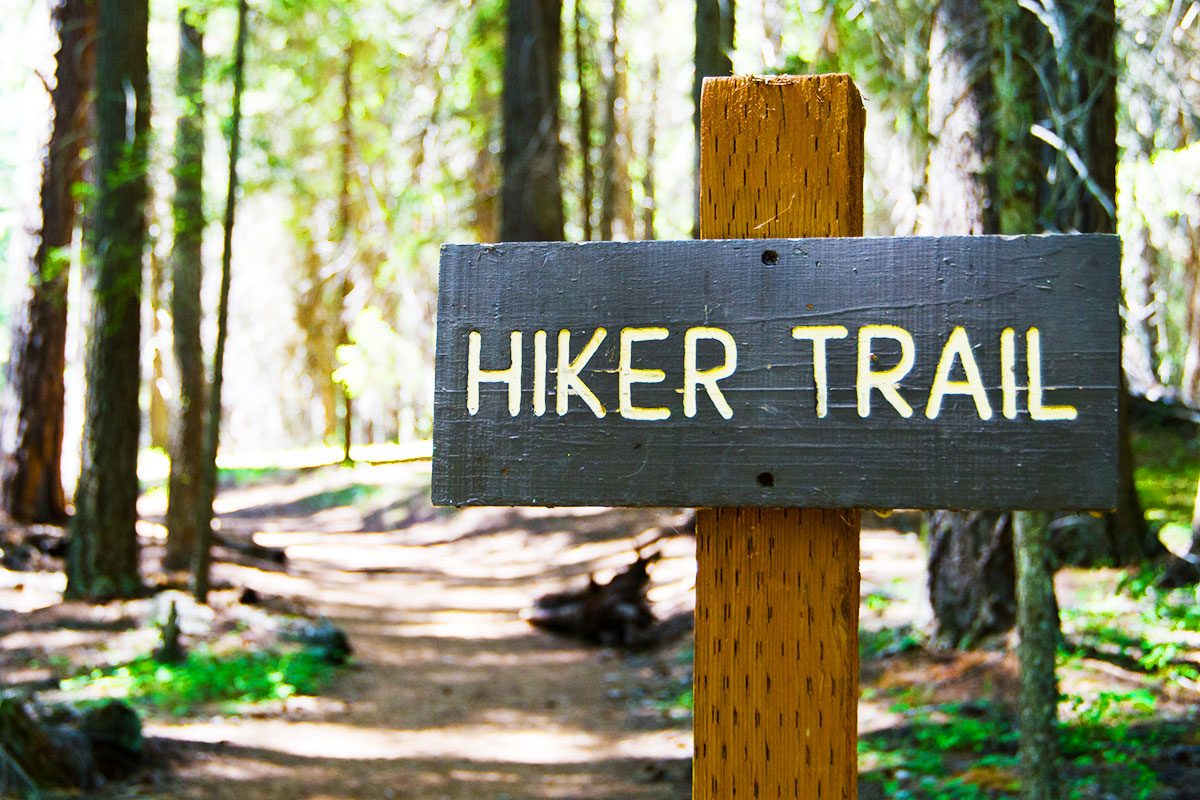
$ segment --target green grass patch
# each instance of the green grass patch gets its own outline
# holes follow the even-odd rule
[[[1133,445],[1138,491],[1148,518],[1166,528],[1168,533],[1177,533],[1178,527],[1189,533],[1200,468],[1200,440],[1177,427],[1165,427],[1139,425],[1134,428]]]
[[[989,703],[930,705],[909,710],[906,724],[862,737],[858,746],[862,780],[878,784],[887,798],[902,800],[1013,800],[1019,796],[1018,735],[1014,719]],[[1060,748],[1065,763],[1063,782],[1066,798],[1120,797],[1124,800],[1150,800],[1159,789],[1159,781],[1151,765],[1157,751],[1178,741],[1180,732],[1167,724],[1151,725],[1144,722],[1153,711],[1153,696],[1135,691],[1127,696],[1110,693],[1086,700],[1071,698],[1082,706],[1077,720],[1060,726]]]
[[[293,696],[318,694],[333,678],[337,668],[309,649],[288,652],[274,651],[239,651],[217,654],[204,648],[190,652],[182,663],[167,665],[147,655],[115,668],[99,669],[62,681],[61,688],[65,691],[91,697],[119,698],[148,710],[183,717],[201,708],[219,707],[233,713],[245,706],[286,699]]]

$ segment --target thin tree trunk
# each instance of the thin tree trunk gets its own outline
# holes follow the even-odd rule
[[[61,478],[61,460],[63,444],[64,382],[69,254],[79,206],[73,190],[82,177],[82,149],[89,136],[88,96],[94,79],[95,0],[57,0],[51,15],[60,39],[51,98],[54,117],[50,138],[44,153],[40,193],[41,225],[30,263],[30,291],[14,331],[10,360],[6,371],[4,404],[0,433],[3,455],[0,461],[0,494],[5,512],[16,521],[60,524],[66,520],[66,504]]]
[[[599,239],[612,240],[617,214],[618,194],[627,182],[627,173],[622,173],[619,155],[620,143],[617,105],[622,96],[624,72],[619,40],[619,33],[624,7],[624,0],[612,0],[610,36],[607,45],[607,57],[606,92],[602,133],[600,174],[601,180],[601,202],[599,226]]]
[[[506,241],[554,241],[563,239],[563,217],[559,108],[559,66],[561,55],[561,28],[562,0],[509,0],[508,6],[503,98],[504,140],[501,197],[501,238]]]
[[[340,283],[338,299],[339,324],[338,331],[338,346],[350,344],[350,312],[348,305],[353,288],[352,270],[354,261],[351,252],[351,185],[353,142],[353,98],[354,94],[353,69],[355,54],[355,46],[352,41],[346,48],[341,79],[342,108],[339,123],[339,162],[340,176],[335,236],[344,263]],[[349,386],[341,382],[339,386],[343,408],[343,463],[350,463],[353,431],[353,401]]]
[[[183,106],[176,129],[175,154],[174,237],[172,255],[172,286],[170,299],[174,353],[180,376],[178,411],[172,436],[167,517],[168,540],[164,566],[168,569],[187,569],[194,557],[199,517],[199,493],[204,467],[205,376],[201,329],[202,248],[205,225],[203,202],[204,112],[203,92],[205,61],[201,20],[193,20],[194,11],[183,9],[179,16],[180,47],[177,77],[177,94]]]
[[[984,0],[944,0],[936,10],[930,40],[929,127],[935,143],[929,154],[928,179],[932,233],[954,235],[997,233],[996,187],[988,168],[997,156],[997,138],[992,128],[997,98],[991,71],[992,46]],[[928,585],[938,641],[951,647],[976,648],[1010,631],[1016,619],[1015,571],[1011,514],[981,510],[968,514],[940,510],[929,515]]]
[[[1194,408],[1200,408],[1200,226],[1189,226],[1188,237],[1190,242],[1189,253],[1185,263],[1185,283],[1187,290],[1187,301],[1185,309],[1185,330],[1188,338],[1182,373],[1182,400]]]
[[[149,241],[147,246],[149,266],[148,272],[150,281],[148,291],[150,331],[147,342],[151,350],[151,374],[149,386],[149,399],[148,420],[151,447],[167,450],[170,434],[170,413],[165,391],[166,385],[165,368],[162,350],[162,341],[164,337],[163,312],[162,302],[165,286],[165,273],[162,262],[155,251],[154,241]]]
[[[1014,528],[1018,581],[1018,626],[1020,633],[1018,656],[1020,667],[1020,761],[1022,770],[1021,793],[1023,800],[1058,800],[1058,777],[1057,716],[1058,692],[1055,660],[1060,636],[1058,609],[1054,594],[1054,557],[1050,543],[1048,516],[1042,513],[1015,512]]]
[[[693,89],[695,144],[694,177],[695,181],[693,235],[698,237],[700,200],[700,140],[701,128],[700,117],[702,84],[705,77],[718,77],[731,75],[733,70],[731,56],[734,44],[735,0],[696,0],[695,15],[695,79]]]
[[[660,74],[659,62],[656,55],[652,61],[649,81],[651,88],[645,145],[645,168],[642,180],[642,239],[651,240],[656,238],[655,224],[656,204],[655,179],[655,169],[658,105],[658,85]]]
[[[982,0],[945,0],[937,5],[930,38],[929,117],[930,134],[934,143],[929,156],[928,181],[932,234],[977,235],[996,232],[992,186],[989,181],[988,167],[995,151],[991,114],[995,97],[990,69],[991,46],[986,11]]]
[[[591,71],[591,63],[585,57],[586,47],[584,39],[585,31],[591,28],[583,4],[584,0],[574,0],[574,56],[579,100],[578,133],[581,167],[581,210],[583,237],[585,241],[593,239],[592,215],[594,201],[593,182],[591,100],[586,73]]]
[[[1160,356],[1164,350],[1165,329],[1162,323],[1162,309],[1157,297],[1155,276],[1159,254],[1152,244],[1145,224],[1137,224],[1132,235],[1124,240],[1127,262],[1130,266],[1124,286],[1124,299],[1126,314],[1123,342],[1123,366],[1132,391],[1152,399],[1160,397],[1166,391],[1160,377],[1163,366]]]
[[[1061,4],[1050,11],[1063,34],[1055,38],[1057,66],[1057,136],[1063,140],[1058,152],[1054,207],[1058,229],[1093,233],[1115,233],[1115,212],[1117,151],[1116,134],[1116,16],[1114,0],[1094,0],[1088,3]],[[1056,536],[1056,545],[1070,563],[1081,565],[1136,563],[1164,552],[1161,543],[1149,532],[1135,486],[1126,387],[1122,375],[1118,458],[1120,493],[1118,509],[1096,521],[1074,527],[1069,536]],[[1078,158],[1070,159],[1072,149]]]
[[[204,470],[199,501],[195,557],[193,562],[192,591],[197,602],[206,603],[210,584],[210,575],[213,507],[217,478],[216,462],[220,433],[224,360],[228,323],[228,313],[231,276],[232,240],[235,220],[242,113],[242,100],[245,84],[245,57],[247,33],[247,0],[238,0],[238,16],[235,50],[232,105],[230,127],[227,187],[223,223],[223,237],[217,330],[208,403],[208,416],[204,439]]]
[[[147,44],[149,11],[147,0],[99,0],[96,76],[97,95],[96,208],[92,258],[94,303],[86,361],[87,385],[82,467],[69,534],[67,592],[72,597],[96,600],[133,596],[140,588],[136,529],[138,485],[137,465],[140,413],[138,404],[142,274],[146,229],[146,169],[150,111]]]

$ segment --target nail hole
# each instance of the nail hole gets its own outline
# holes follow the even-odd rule
[[[757,479],[758,484],[763,487],[773,487],[775,483],[774,475],[770,472],[763,472],[758,474]]]
[[[777,251],[768,249],[763,252],[761,258],[763,264],[769,266],[777,264],[779,259],[779,255]]]

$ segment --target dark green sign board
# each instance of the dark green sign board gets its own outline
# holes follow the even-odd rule
[[[437,336],[433,497],[441,505],[540,505],[868,507],[1108,509],[1117,501],[1117,416],[1120,364],[1119,239],[1101,235],[448,245],[442,249]]]

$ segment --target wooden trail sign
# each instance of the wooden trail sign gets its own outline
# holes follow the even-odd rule
[[[1106,508],[1116,505],[1116,416],[1118,392],[1117,243],[1112,236],[842,240],[786,237],[861,237],[864,107],[848,75],[707,79],[702,96],[700,238],[734,241],[625,244],[451,246],[443,250],[435,392],[434,501],[441,504],[695,505],[697,516],[694,798],[853,800],[857,795],[859,506]]]
[[[445,504],[537,505],[869,507],[1103,509],[1115,507],[1119,346],[1119,240],[1113,235],[458,245],[443,248],[439,298],[434,499]]]

